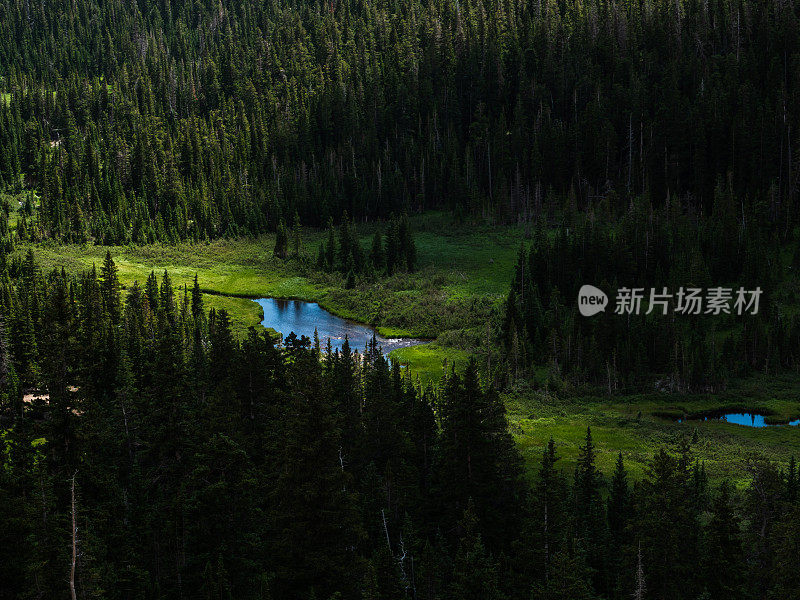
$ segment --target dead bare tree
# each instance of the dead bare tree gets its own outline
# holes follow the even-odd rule
[[[637,563],[636,582],[636,589],[632,595],[635,600],[644,600],[646,590],[644,574],[642,561],[641,542],[639,542],[638,547]]]
[[[72,555],[70,577],[70,586],[71,600],[77,600],[75,582],[75,578],[77,558],[77,530],[76,511],[75,488],[75,477],[77,473],[76,471],[72,476],[71,485],[71,506],[72,528]]]

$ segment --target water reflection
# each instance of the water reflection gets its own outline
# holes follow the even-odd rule
[[[701,420],[705,421],[714,420],[723,421],[734,424],[752,427],[783,426],[796,426],[800,424],[800,419],[795,420],[784,423],[768,423],[765,416],[757,413],[726,413],[718,415],[707,416],[691,420]],[[684,420],[679,418],[678,423]]]
[[[343,319],[334,315],[320,307],[319,304],[297,300],[290,300],[271,298],[263,298],[254,300],[263,308],[264,317],[262,321],[263,326],[272,328],[286,336],[293,331],[298,337],[304,335],[312,339],[316,327],[322,347],[329,338],[333,349],[341,348],[347,335],[350,347],[361,352],[374,334],[385,355],[392,350],[424,343],[426,341],[412,338],[386,338],[378,334],[372,327]]]

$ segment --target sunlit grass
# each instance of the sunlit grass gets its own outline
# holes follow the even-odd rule
[[[648,461],[660,447],[675,448],[682,439],[688,441],[698,460],[704,462],[710,478],[715,481],[729,479],[741,486],[747,481],[747,463],[754,460],[768,459],[786,463],[792,455],[800,455],[800,427],[780,426],[756,428],[713,420],[685,420],[680,423],[656,415],[670,408],[692,414],[722,410],[734,406],[749,412],[769,412],[786,419],[800,415],[800,400],[797,396],[800,382],[795,375],[779,378],[758,377],[735,383],[727,393],[715,395],[633,395],[610,399],[598,398],[578,398],[562,399],[542,391],[518,390],[506,396],[511,429],[530,469],[535,470],[550,436],[556,441],[565,471],[571,472],[585,438],[587,426],[591,426],[599,468],[608,475],[612,472],[617,455],[621,451],[633,478],[637,479],[645,474]]]
[[[459,370],[463,368],[469,358],[469,353],[458,349],[442,347],[435,343],[431,343],[396,349],[389,354],[390,358],[397,361],[407,368],[413,379],[418,381],[423,385],[431,384],[439,380],[445,372],[453,368]]]
[[[433,385],[452,364],[461,369],[471,353],[454,339],[481,332],[490,309],[505,297],[523,234],[522,228],[455,224],[449,216],[438,213],[413,218],[419,261],[419,272],[370,281],[359,281],[354,290],[345,290],[342,274],[317,273],[311,264],[325,231],[303,232],[305,261],[276,259],[272,254],[275,238],[269,234],[256,239],[216,240],[209,243],[114,247],[40,244],[33,247],[44,270],[62,266],[74,273],[102,263],[107,249],[111,251],[125,287],[137,280],[143,283],[151,271],[168,271],[176,289],[191,285],[197,273],[206,306],[229,311],[235,333],[242,337],[249,326],[261,326],[261,307],[249,298],[273,296],[313,301],[341,317],[376,325],[382,335],[440,338],[432,343],[395,350],[391,353],[421,385]],[[753,428],[717,422],[689,421],[676,423],[657,415],[689,416],[726,407],[762,412],[779,421],[800,417],[799,382],[794,377],[760,377],[739,381],[727,393],[711,395],[646,394],[613,398],[560,398],[540,391],[520,390],[505,395],[511,428],[531,473],[535,473],[549,437],[556,439],[564,470],[571,472],[589,424],[592,428],[600,470],[610,474],[618,453],[622,452],[634,480],[644,475],[649,458],[661,447],[673,447],[682,439],[694,440],[693,448],[713,479],[730,478],[741,485],[746,479],[746,462],[756,457],[783,461],[800,452],[800,427]],[[358,227],[364,249],[369,247],[376,225]],[[545,370],[535,378],[541,387],[548,380]]]
[[[522,234],[521,228],[472,225],[455,226],[450,217],[437,212],[412,219],[420,268],[414,274],[401,274],[375,281],[360,280],[355,290],[344,290],[343,275],[318,273],[311,263],[327,232],[316,230],[303,231],[303,261],[278,259],[273,256],[274,236],[266,235],[256,239],[217,240],[206,243],[115,247],[39,244],[34,246],[38,259],[45,269],[62,266],[72,272],[100,265],[109,249],[118,267],[121,281],[126,287],[137,280],[143,282],[151,271],[169,272],[175,286],[190,285],[196,273],[203,292],[233,296],[293,298],[317,302],[324,308],[342,317],[375,325],[383,335],[435,338],[448,329],[481,326],[491,306],[505,295]],[[254,324],[253,310],[231,310],[237,331],[242,331]],[[368,249],[375,229],[384,225],[359,226],[363,248]],[[209,300],[210,306],[221,301]]]

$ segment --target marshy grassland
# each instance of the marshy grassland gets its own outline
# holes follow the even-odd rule
[[[441,338],[440,347],[466,350],[472,347],[491,311],[496,309],[506,294],[516,255],[523,238],[522,228],[463,224],[455,228],[451,217],[436,213],[413,220],[419,267],[414,274],[400,273],[388,278],[358,280],[355,289],[345,290],[343,278],[338,274],[323,273],[314,268],[314,258],[326,232],[303,231],[301,256],[281,260],[273,255],[275,236],[170,245],[120,246],[35,244],[18,248],[17,256],[32,247],[43,270],[63,267],[69,271],[84,270],[101,264],[106,252],[110,251],[118,268],[122,284],[129,287],[135,281],[144,282],[151,271],[168,271],[175,287],[190,286],[196,274],[207,306],[229,310],[236,331],[240,334],[261,322],[260,309],[249,299],[261,297],[292,298],[316,302],[336,315],[376,326],[383,336]],[[375,226],[359,227],[362,246],[368,249]],[[410,349],[404,353],[404,360],[412,362],[414,352]]]
[[[611,397],[581,396],[563,397],[546,391],[517,388],[505,395],[511,430],[529,467],[535,468],[550,437],[555,440],[565,471],[571,472],[577,458],[580,445],[584,443],[587,425],[591,427],[599,467],[606,475],[612,472],[618,453],[622,452],[632,479],[638,479],[645,473],[648,461],[659,447],[676,448],[681,441],[688,441],[697,459],[703,463],[712,482],[727,479],[743,487],[748,481],[748,465],[760,460],[769,459],[785,464],[791,457],[800,455],[800,428],[793,426],[751,427],[698,418],[705,414],[746,411],[770,415],[777,423],[800,417],[800,404],[797,393],[800,382],[796,376],[760,376],[734,381],[725,392],[718,394],[672,394],[658,393],[627,395]],[[669,413],[682,422],[668,418]]]
[[[436,213],[413,219],[419,267],[415,273],[357,281],[354,289],[345,289],[342,275],[319,272],[314,266],[314,258],[326,232],[314,230],[303,231],[301,256],[282,260],[273,256],[274,236],[171,245],[129,246],[119,247],[40,244],[18,247],[18,255],[32,248],[43,270],[62,267],[73,272],[100,265],[108,249],[112,252],[123,286],[145,281],[150,272],[168,271],[176,288],[190,287],[197,274],[206,306],[229,311],[235,334],[242,335],[262,321],[261,307],[250,299],[268,296],[312,301],[339,316],[376,326],[384,336],[408,336],[432,339],[432,343],[395,350],[390,356],[405,365],[421,385],[435,385],[446,370],[465,364],[470,354],[485,362],[487,349],[485,322],[499,311],[506,294],[520,244],[525,240],[522,228],[461,223],[456,227],[450,216]],[[571,471],[589,425],[598,450],[598,466],[608,475],[620,451],[633,477],[639,479],[655,449],[688,440],[713,481],[725,478],[744,484],[749,461],[768,458],[784,461],[800,452],[800,428],[790,426],[757,428],[692,418],[726,408],[767,413],[769,422],[783,422],[800,416],[799,380],[791,376],[762,376],[736,381],[723,393],[686,395],[659,393],[607,397],[548,391],[543,383],[532,387],[515,387],[504,394],[512,432],[533,475],[550,436],[556,441],[564,470]],[[357,229],[363,247],[368,248],[376,226],[367,224]]]

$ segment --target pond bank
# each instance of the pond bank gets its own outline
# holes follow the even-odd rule
[[[262,326],[282,333],[285,337],[293,332],[298,336],[304,335],[313,340],[315,331],[323,347],[329,339],[333,349],[341,349],[346,338],[352,349],[361,352],[374,337],[385,355],[396,349],[410,347],[426,343],[430,340],[406,337],[385,337],[374,327],[342,318],[325,309],[318,303],[295,299],[284,299],[270,297],[253,299],[261,308],[263,313]]]

